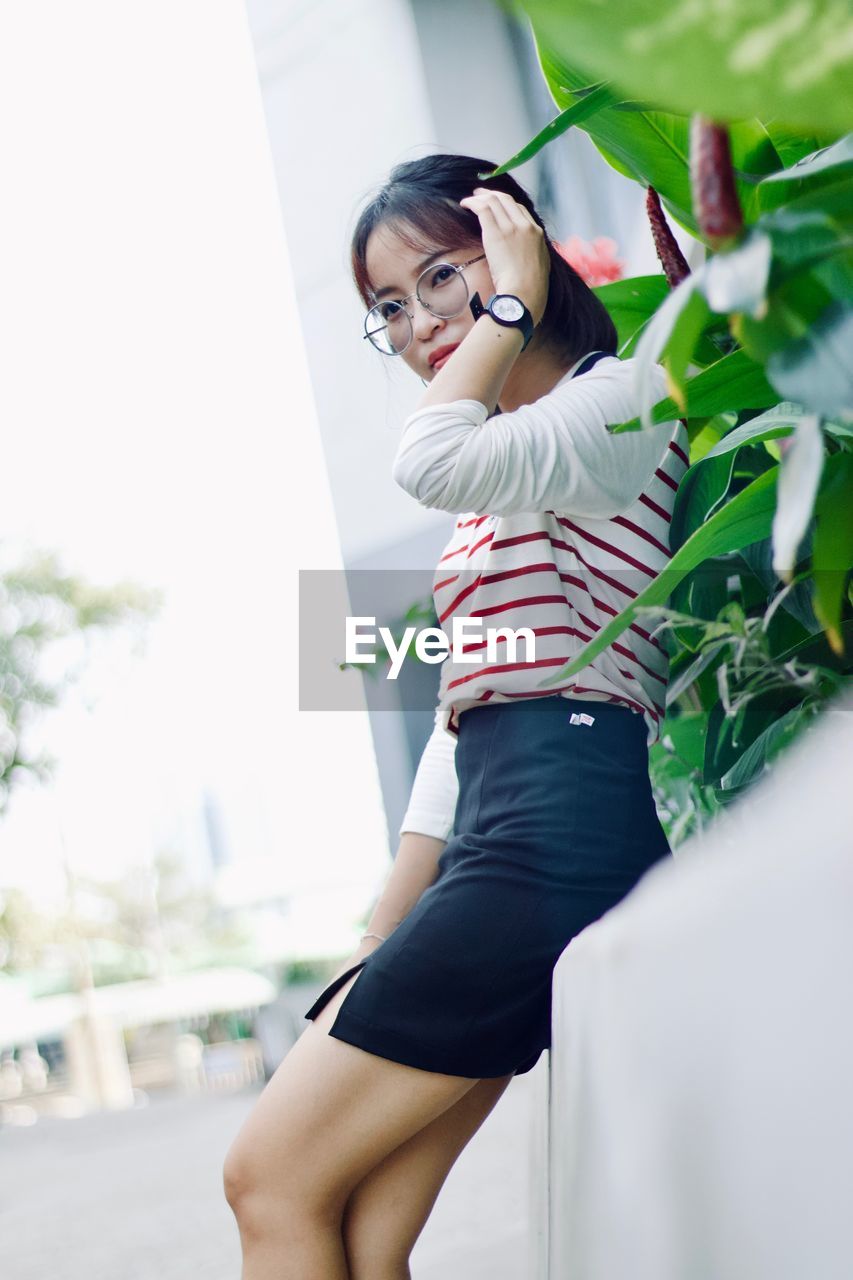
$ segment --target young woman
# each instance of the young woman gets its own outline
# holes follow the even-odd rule
[[[412,1248],[455,1160],[513,1077],[531,1069],[550,1042],[551,982],[555,962],[574,936],[619,901],[669,848],[655,811],[648,774],[648,745],[657,738],[667,674],[666,655],[649,632],[637,624],[575,678],[542,687],[669,559],[667,528],[688,445],[680,422],[613,436],[606,428],[637,413],[631,362],[616,359],[616,332],[604,308],[554,248],[526,192],[508,175],[480,184],[477,175],[495,165],[470,156],[438,155],[399,165],[359,218],[352,242],[353,277],[368,310],[364,334],[383,355],[399,359],[429,387],[405,424],[392,475],[419,503],[458,514],[434,580],[434,600],[444,631],[460,616],[534,633],[535,653],[468,644],[474,663],[447,658],[442,665],[435,728],[421,759],[395,862],[358,949],[305,1015],[310,1024],[285,1057],[227,1154],[225,1192],[238,1220],[247,1280],[404,1280]]]

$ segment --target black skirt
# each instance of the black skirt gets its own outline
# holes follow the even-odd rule
[[[363,970],[339,1009],[329,1034],[377,1055],[426,1070],[478,1079],[528,1072],[551,1043],[552,974],[558,958],[574,936],[621,900],[656,861],[671,854],[651,793],[645,719],[622,705],[551,695],[472,708],[460,713],[455,758],[459,789],[453,832],[438,860],[438,875],[398,927],[375,950],[328,985],[304,1016],[312,1020],[328,1000],[359,968]]]

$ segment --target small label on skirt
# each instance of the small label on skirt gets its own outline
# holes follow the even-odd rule
[[[573,712],[570,716],[570,724],[581,724],[591,726],[594,722],[594,717],[585,713],[579,713]]]

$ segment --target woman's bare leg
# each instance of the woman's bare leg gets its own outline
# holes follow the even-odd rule
[[[482,1079],[453,1105],[393,1151],[362,1180],[350,1196],[343,1218],[343,1234],[350,1280],[410,1280],[409,1257],[454,1163],[495,1105],[514,1076],[510,1075]]]
[[[230,1147],[224,1166],[225,1194],[237,1218],[243,1252],[243,1280],[350,1280],[342,1234],[342,1220],[347,1201],[360,1182],[391,1153],[465,1096],[478,1080],[417,1069],[377,1056],[327,1034],[341,1002],[361,973],[360,969],[327,1003],[288,1052]]]

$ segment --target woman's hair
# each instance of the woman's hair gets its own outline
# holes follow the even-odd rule
[[[365,261],[368,238],[379,225],[386,225],[415,251],[427,253],[438,244],[482,247],[481,227],[477,215],[457,202],[479,186],[506,192],[524,206],[542,229],[550,258],[550,277],[546,310],[530,342],[552,350],[559,358],[572,361],[593,350],[617,352],[617,331],[604,305],[555,248],[527,192],[508,174],[483,180],[478,175],[498,167],[493,162],[469,156],[441,153],[398,164],[392,169],[389,178],[360,214],[351,241],[351,264],[355,285],[366,307],[375,303]],[[424,236],[420,241],[412,230]]]

